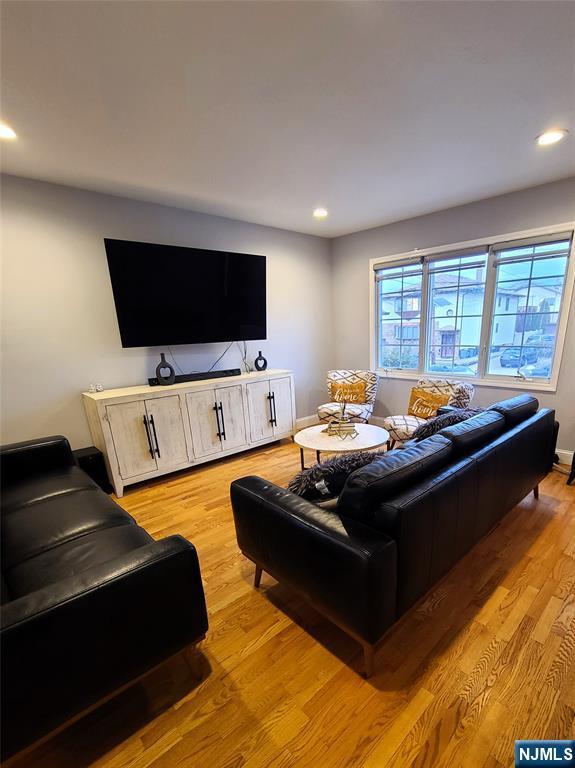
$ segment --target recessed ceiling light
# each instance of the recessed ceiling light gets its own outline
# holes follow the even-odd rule
[[[313,212],[313,217],[317,219],[323,219],[327,217],[328,213],[327,209],[326,209],[322,207],[318,207],[320,208],[316,208]]]
[[[15,132],[11,127],[4,123],[0,121],[0,139],[15,139],[17,136]]]
[[[539,146],[546,146],[557,143],[567,135],[568,131],[564,129],[555,129],[545,132],[537,137],[536,140]]]

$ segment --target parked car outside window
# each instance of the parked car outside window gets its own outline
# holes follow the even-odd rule
[[[429,366],[427,370],[431,372],[457,373],[471,375],[475,375],[475,371],[471,367],[463,365],[457,364],[450,365],[452,364],[433,364]]]
[[[511,347],[504,350],[500,359],[500,365],[503,367],[513,367],[518,368],[528,363],[536,363],[538,358],[538,353],[536,349],[529,347]]]
[[[554,334],[544,334],[536,333],[528,336],[525,342],[527,344],[543,345],[547,346],[551,346],[555,343],[555,338]]]
[[[527,378],[549,378],[551,374],[551,360],[548,359],[534,364],[522,366],[518,372]]]

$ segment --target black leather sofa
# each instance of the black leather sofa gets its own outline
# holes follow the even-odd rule
[[[5,446],[0,449],[2,560],[1,654],[2,660],[2,758],[9,757],[121,688],[172,655],[203,638],[208,622],[197,554],[192,544],[178,535],[155,541],[75,464],[71,448],[64,437],[53,437]]]
[[[319,610],[363,644],[367,676],[372,671],[374,648],[389,627],[438,581],[461,557],[531,490],[538,496],[538,484],[552,468],[558,426],[550,409],[539,409],[536,398],[525,394],[493,405],[490,409],[422,441],[388,453],[349,476],[334,508],[328,510],[254,475],[232,482],[231,497],[238,543],[242,552],[256,564],[255,586],[259,585],[262,569],[303,593]]]

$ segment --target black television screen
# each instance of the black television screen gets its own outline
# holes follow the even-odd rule
[[[104,240],[121,338],[122,347],[157,346],[245,340],[266,339],[266,256],[108,239]]]

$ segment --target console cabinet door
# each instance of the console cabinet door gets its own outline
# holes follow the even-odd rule
[[[244,410],[244,403],[241,386],[221,387],[215,390],[216,400],[221,407],[220,412],[220,417],[221,425],[224,431],[223,446],[224,451],[239,447],[247,444],[245,415]]]
[[[248,383],[246,386],[249,413],[250,433],[251,442],[255,442],[272,437],[274,433],[272,423],[271,415],[270,392],[270,382],[266,380]]]
[[[187,393],[186,397],[191,431],[194,455],[198,458],[222,452],[222,440],[218,435],[219,430],[217,417],[214,408],[216,397],[214,390]]]
[[[106,412],[111,431],[119,467],[120,474],[123,479],[128,479],[154,471],[158,468],[155,457],[151,452],[151,445],[148,438],[147,423],[149,427],[145,401],[140,400],[106,406]]]
[[[177,395],[173,396],[150,399],[146,401],[146,409],[149,419],[154,449],[156,449],[156,460],[158,468],[168,470],[172,467],[176,467],[189,463],[182,412],[180,406],[180,398]]]
[[[289,377],[276,378],[269,381],[270,392],[273,396],[274,409],[276,424],[274,424],[274,434],[282,434],[293,431],[293,419],[292,396],[291,381]]]

